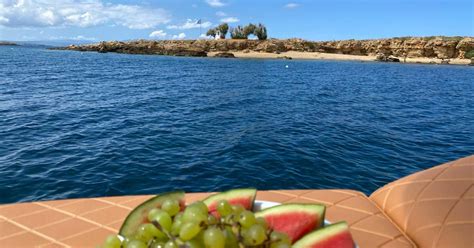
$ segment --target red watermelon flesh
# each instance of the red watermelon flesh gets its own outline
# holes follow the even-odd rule
[[[210,214],[216,212],[218,202],[222,200],[226,200],[232,205],[240,205],[246,209],[251,210],[254,204],[256,193],[256,189],[236,189],[212,195],[202,201],[208,206]]]
[[[324,222],[325,206],[317,204],[285,204],[273,207],[272,207],[256,213],[256,217],[263,217],[266,221],[271,229],[280,232],[285,233],[288,235],[292,242],[294,242],[302,237],[306,234],[322,226]]]
[[[308,234],[301,239],[296,242],[293,246],[295,248],[354,248],[354,242],[346,222],[340,222],[320,229],[309,234]]]

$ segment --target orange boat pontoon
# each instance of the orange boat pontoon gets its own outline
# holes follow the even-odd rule
[[[328,207],[326,218],[332,222],[344,220],[349,223],[353,237],[360,248],[381,247],[387,248],[426,247],[473,248],[474,243],[474,155],[440,165],[408,176],[388,184],[376,191],[368,197],[361,192],[343,189],[339,190],[291,190],[259,191],[256,199],[279,202],[322,203]],[[136,206],[151,196],[147,195],[62,200],[0,205],[0,247],[95,247],[101,244],[107,235],[117,232],[127,214]],[[204,198],[210,193],[192,193],[186,195],[186,200],[190,202]]]

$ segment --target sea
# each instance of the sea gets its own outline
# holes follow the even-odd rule
[[[0,203],[7,203],[72,198],[142,194],[152,194],[179,189],[189,192],[216,191],[242,187],[255,187],[262,190],[281,189],[353,189],[369,194],[387,183],[415,172],[474,153],[474,67],[465,66],[307,60],[197,58],[49,50],[43,47],[1,46],[0,51]]]

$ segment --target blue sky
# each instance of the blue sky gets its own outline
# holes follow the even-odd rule
[[[202,19],[203,33],[209,28],[227,20],[231,26],[262,22],[267,26],[271,38],[288,38],[297,37],[312,40],[359,39],[404,36],[429,36],[434,35],[459,36],[474,36],[473,0],[298,0],[154,0],[142,1],[120,0],[43,0],[39,1],[27,0],[0,0],[0,40],[93,40],[166,39],[193,39],[200,36],[200,30],[195,21]]]

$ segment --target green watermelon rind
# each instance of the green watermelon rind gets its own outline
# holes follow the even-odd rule
[[[299,204],[287,203],[289,204],[284,204],[278,205],[268,208],[267,208],[255,213],[255,217],[264,217],[271,214],[280,214],[290,212],[298,211],[302,211],[306,212],[310,214],[315,214],[315,213],[319,214],[320,222],[320,226],[315,227],[317,228],[321,227],[325,224],[324,223],[326,208],[324,205],[320,204],[313,204],[297,203]]]
[[[241,197],[250,197],[251,204],[250,209],[250,211],[253,207],[255,200],[257,189],[253,188],[242,188],[240,189],[236,189],[225,191],[220,193],[214,194],[204,199],[203,201],[208,207],[215,203],[216,203],[221,200],[229,200]]]
[[[311,247],[312,244],[319,242],[325,239],[342,231],[348,231],[348,226],[346,222],[342,221],[343,222],[338,222],[317,230],[307,234],[293,244],[292,248],[302,248]]]
[[[122,225],[120,229],[119,234],[124,237],[128,237],[135,232],[139,225],[143,223],[143,219],[147,216],[143,216],[143,213],[147,214],[152,209],[160,206],[165,200],[169,199],[173,199],[177,200],[181,202],[184,199],[185,193],[184,191],[175,191],[173,192],[169,192],[157,195],[147,200],[132,210],[126,218]]]

